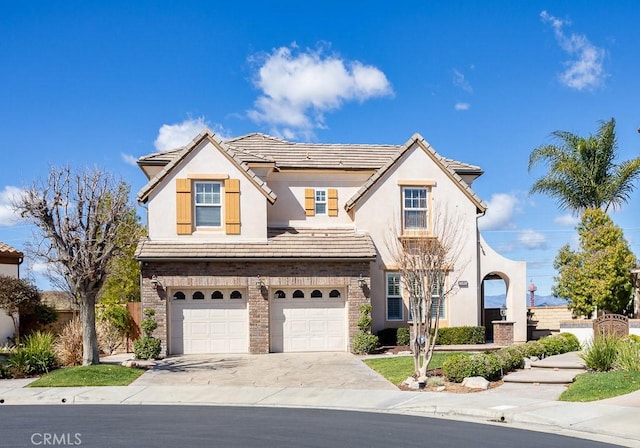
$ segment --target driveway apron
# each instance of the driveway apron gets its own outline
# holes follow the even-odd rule
[[[189,355],[169,357],[158,362],[154,368],[146,372],[131,385],[136,386],[183,385],[247,386],[264,387],[354,389],[376,389],[397,390],[397,388],[362,362],[360,358],[352,354],[339,352],[320,353],[277,353],[265,355]]]

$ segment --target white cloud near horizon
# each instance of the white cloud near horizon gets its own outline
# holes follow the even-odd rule
[[[137,166],[137,161],[138,159],[134,156],[129,154],[121,153],[121,159],[127,164],[133,166]]]
[[[465,111],[470,109],[470,104],[465,102],[457,102],[454,107],[455,110],[458,111]]]
[[[558,225],[566,227],[574,227],[580,222],[580,218],[569,213],[563,215],[555,217],[553,222]]]
[[[3,190],[0,193],[0,226],[12,226],[19,222],[20,218],[13,209],[13,202],[21,196],[24,190],[14,186],[5,186]]]
[[[255,100],[253,109],[248,111],[248,117],[254,122],[271,126],[274,133],[287,138],[294,138],[298,135],[312,136],[314,129],[325,129],[324,114],[339,108],[347,101],[363,102],[372,98],[394,95],[393,89],[385,74],[375,66],[366,65],[359,61],[346,60],[335,54],[325,56],[323,48],[300,50],[294,42],[290,47],[281,47],[273,50],[270,54],[250,57],[248,61],[261,64],[255,76],[254,84],[261,92],[260,96]]]
[[[545,10],[540,13],[541,20],[545,23],[549,23],[553,29],[556,40],[563,51],[569,55],[571,59],[565,62],[566,70],[559,74],[560,82],[570,88],[580,91],[586,89],[590,90],[602,85],[606,76],[603,66],[605,54],[605,50],[592,44],[585,35],[577,34],[566,35],[563,30],[564,25],[570,25],[570,22],[559,19],[551,15]]]
[[[485,215],[478,219],[478,226],[481,231],[507,229],[513,229],[515,226],[512,221],[513,216],[519,203],[518,199],[514,194],[501,193],[497,193],[492,195],[490,200],[487,203],[487,210]]]
[[[523,246],[528,249],[547,249],[547,242],[546,238],[543,234],[532,229],[523,229],[519,234],[517,239],[519,243]]]

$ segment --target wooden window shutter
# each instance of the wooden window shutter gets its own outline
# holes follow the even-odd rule
[[[176,179],[176,204],[177,234],[182,235],[192,234],[193,225],[192,224],[192,208],[191,185],[191,179]]]
[[[328,189],[328,215],[334,217],[338,216],[338,193],[337,189]]]
[[[308,216],[315,216],[315,190],[312,188],[306,188],[305,191],[305,215]]]
[[[239,179],[226,179],[224,183],[225,191],[225,226],[226,234],[232,235],[236,235],[240,234],[240,183]]]

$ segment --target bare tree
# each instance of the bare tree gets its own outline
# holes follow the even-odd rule
[[[55,284],[70,292],[80,305],[80,316],[83,326],[83,365],[99,364],[99,350],[95,325],[95,310],[96,298],[107,276],[107,268],[109,261],[135,242],[135,232],[128,232],[122,227],[130,224],[130,220],[122,219],[134,210],[130,204],[128,184],[97,168],[74,172],[68,167],[59,168],[51,167],[46,181],[35,181],[14,204],[15,209],[23,217],[35,225],[37,229],[34,242],[25,248],[37,260],[47,264],[50,277]],[[126,241],[117,236],[132,234],[132,239]]]
[[[414,359],[414,369],[417,378],[424,378],[432,358],[438,332],[440,315],[444,300],[455,294],[457,288],[458,280],[470,260],[462,260],[464,242],[463,227],[464,220],[448,212],[440,213],[432,213],[428,225],[426,216],[421,230],[416,230],[401,236],[397,230],[393,232],[393,237],[388,239],[387,246],[400,275],[402,289],[408,300],[411,319],[411,348]]]

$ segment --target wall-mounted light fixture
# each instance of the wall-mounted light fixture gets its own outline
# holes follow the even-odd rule
[[[150,281],[151,281],[152,286],[156,289],[164,289],[164,287],[162,283],[158,278],[156,274],[153,274]]]
[[[364,279],[361,273],[358,279],[358,283],[361,288],[363,288],[367,286],[365,278]]]
[[[505,302],[500,309],[500,314],[502,318],[502,320],[506,320],[507,313],[507,309],[506,304]]]
[[[257,275],[256,282],[256,287],[261,289],[261,288],[265,287],[265,284],[261,278],[260,275]]]

